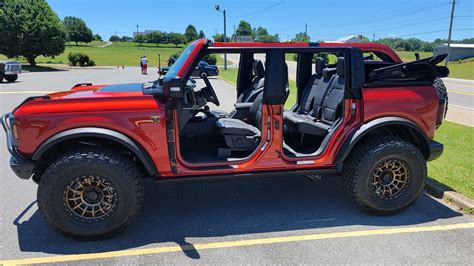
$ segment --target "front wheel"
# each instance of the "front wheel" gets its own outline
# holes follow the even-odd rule
[[[9,82],[13,82],[17,80],[18,78],[18,74],[15,74],[11,75],[5,75],[5,79]]]
[[[343,180],[346,193],[351,197],[354,202],[365,210],[373,214],[384,215],[396,214],[406,209],[413,203],[423,190],[427,173],[426,162],[420,151],[413,145],[407,141],[396,137],[380,137],[367,140],[357,146],[352,152],[344,164],[343,171]]]
[[[140,172],[131,160],[120,153],[108,150],[92,149],[80,149],[64,155],[52,163],[41,178],[38,189],[38,206],[40,211],[48,224],[67,236],[78,239],[97,239],[109,237],[122,230],[131,223],[143,205],[143,190]]]

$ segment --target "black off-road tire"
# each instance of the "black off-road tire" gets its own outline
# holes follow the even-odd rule
[[[346,160],[343,166],[343,183],[346,194],[358,205],[367,212],[378,215],[390,215],[398,213],[408,208],[417,198],[423,190],[427,173],[426,160],[420,151],[412,144],[405,140],[395,137],[388,136],[367,139],[360,143],[354,149]],[[383,198],[376,194],[373,184],[373,173],[381,163],[394,160],[403,162],[409,174],[409,181],[400,192],[392,197],[387,197]]]
[[[12,75],[6,75],[4,76],[7,81],[9,82],[13,82],[17,80],[18,78],[18,74],[14,74]]]
[[[59,158],[47,168],[40,180],[37,195],[37,201],[39,209],[47,223],[67,237],[82,240],[90,240],[107,238],[125,229],[134,219],[139,212],[143,204],[144,191],[142,181],[142,176],[133,161],[121,153],[110,150],[97,148],[84,148],[67,153]],[[75,214],[70,205],[72,201],[66,200],[72,184],[78,180],[90,177],[95,175],[109,185],[114,204],[107,214],[99,219],[87,219]],[[85,197],[83,192],[80,197]],[[110,191],[105,189],[103,191]]]
[[[0,83],[2,83],[4,78],[4,74],[0,72]]]

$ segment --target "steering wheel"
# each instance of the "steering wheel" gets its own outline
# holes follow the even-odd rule
[[[213,103],[217,106],[220,106],[220,103],[214,90],[208,78],[206,73],[202,73],[200,76],[204,81],[206,85],[206,87],[202,89],[202,94],[206,101]]]

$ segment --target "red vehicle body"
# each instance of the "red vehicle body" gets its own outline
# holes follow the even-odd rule
[[[187,177],[214,176],[236,176],[254,174],[280,174],[321,175],[342,173],[345,162],[355,148],[369,135],[382,135],[389,131],[417,147],[425,160],[431,160],[440,156],[443,146],[433,140],[436,128],[442,123],[447,102],[441,100],[432,82],[392,83],[388,86],[360,85],[360,97],[344,97],[341,122],[327,139],[327,143],[321,145],[321,153],[305,156],[290,156],[283,151],[284,141],[283,125],[285,124],[283,103],[273,104],[264,101],[261,110],[262,127],[260,141],[254,150],[238,160],[207,161],[203,162],[185,160],[181,152],[179,117],[180,108],[170,108],[171,99],[183,96],[172,96],[183,84],[173,85],[176,79],[186,80],[203,55],[210,52],[222,53],[275,51],[303,53],[312,49],[342,49],[335,52],[351,54],[353,49],[360,53],[373,53],[393,67],[403,63],[393,50],[383,45],[370,43],[212,43],[203,39],[196,41],[171,81],[165,80],[161,92],[165,97],[157,97],[152,93],[148,94],[141,90],[101,91],[107,85],[78,84],[69,91],[54,93],[44,96],[29,98],[11,113],[4,116],[3,123],[7,133],[9,149],[12,154],[11,167],[20,178],[32,178],[41,184],[42,176],[50,165],[69,147],[76,147],[76,140],[103,140],[130,155],[143,176],[150,176],[159,181]],[[114,230],[87,235],[61,227],[60,231],[75,236],[102,236]]]

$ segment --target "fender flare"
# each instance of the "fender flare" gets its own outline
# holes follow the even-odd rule
[[[98,137],[108,139],[116,142],[128,148],[143,164],[148,173],[153,176],[157,176],[157,170],[153,161],[145,149],[136,143],[131,139],[122,133],[112,130],[103,128],[93,127],[85,127],[81,128],[77,128],[63,131],[49,138],[40,145],[32,155],[31,159],[35,161],[41,159],[41,157],[46,151],[62,141],[80,137]]]
[[[342,164],[356,145],[360,139],[361,139],[367,134],[378,128],[385,126],[399,125],[408,127],[414,130],[423,138],[422,140],[428,145],[430,141],[426,134],[420,129],[418,125],[411,121],[407,119],[400,117],[381,117],[373,120],[363,125],[353,132],[347,137],[336,155],[335,164],[338,165]]]

